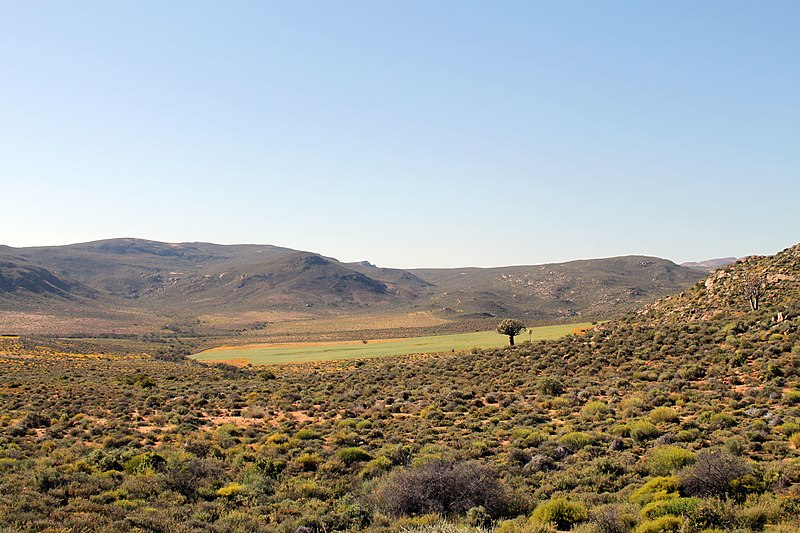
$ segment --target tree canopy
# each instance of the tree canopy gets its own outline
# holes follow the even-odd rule
[[[509,318],[501,321],[496,328],[496,331],[501,334],[509,336],[509,342],[512,347],[514,344],[514,337],[518,335],[526,329],[526,327],[524,323],[518,320]]]

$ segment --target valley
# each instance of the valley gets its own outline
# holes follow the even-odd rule
[[[328,336],[320,342],[306,326],[321,315],[261,315],[243,310],[237,320],[267,322],[263,338],[282,345],[281,364],[247,366],[198,363],[187,355],[220,345],[247,351],[247,335],[203,336],[176,322],[169,330],[134,336],[81,336],[25,335],[0,337],[0,527],[17,530],[129,531],[258,531],[287,533],[324,531],[509,533],[526,532],[797,531],[800,521],[800,244],[772,256],[746,257],[675,293],[584,329],[566,325],[552,338],[503,346],[451,351],[454,338],[445,338],[441,353],[393,355],[378,338],[395,330],[416,331],[414,318],[429,317],[424,329],[451,328],[444,315],[375,314],[372,333],[362,358],[300,362],[299,353],[328,349],[351,336],[364,316],[318,318]],[[759,279],[759,305],[755,310],[742,290]],[[284,333],[269,340],[268,327],[280,323]],[[225,312],[202,315],[207,322],[225,320]],[[474,340],[485,334],[472,331],[461,338]],[[427,274],[432,284],[447,281]]]
[[[427,269],[405,270],[375,267],[367,262],[345,263],[313,253],[266,245],[219,245],[204,243],[164,243],[134,239],[114,239],[66,246],[0,249],[0,333],[35,335],[80,336],[176,334],[201,338],[226,337],[237,343],[270,342],[283,335],[295,340],[361,340],[364,330],[370,338],[419,336],[492,329],[499,318],[512,315],[534,325],[602,320],[686,288],[706,274],[659,258],[631,256],[543,265],[490,268]]]

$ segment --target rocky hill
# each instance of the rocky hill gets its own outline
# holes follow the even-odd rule
[[[800,243],[772,256],[754,256],[746,257],[711,274],[705,279],[679,294],[658,301],[639,310],[638,314],[643,319],[653,322],[669,320],[707,320],[721,316],[738,317],[747,315],[753,311],[775,315],[776,320],[797,315],[800,311]]]

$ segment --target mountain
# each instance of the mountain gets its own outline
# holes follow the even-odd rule
[[[738,259],[735,257],[727,257],[725,258],[718,258],[692,262],[686,262],[679,264],[682,266],[699,270],[706,272],[712,272],[720,268],[733,263]]]
[[[162,289],[178,280],[191,275],[203,275],[209,270],[232,261],[242,265],[255,264],[294,252],[290,249],[264,245],[220,245],[205,243],[185,243],[175,244],[127,238],[107,240],[63,246],[40,247],[0,250],[0,254],[12,253],[31,262],[44,266],[60,276],[77,280],[90,286],[101,293],[119,297],[134,298]]]
[[[588,320],[602,319],[688,287],[704,276],[701,272],[659,258],[632,256],[544,265],[491,268],[426,269],[407,270],[377,267],[370,262],[346,263],[314,253],[267,245],[221,245],[209,243],[170,243],[124,238],[61,246],[22,248],[0,247],[0,260],[7,261],[6,276],[41,298],[25,300],[25,309],[37,308],[47,314],[49,297],[57,299],[88,298],[111,314],[117,311],[150,317],[182,317],[187,320],[209,314],[277,312],[306,317],[364,313],[435,313],[438,321],[491,320],[499,316],[516,316],[532,322],[549,322],[581,317]],[[12,284],[0,289],[0,312],[13,312],[21,308],[20,298],[13,298]]]
[[[60,299],[91,298],[97,298],[97,292],[77,281],[61,278],[45,268],[33,265],[21,258],[7,258],[0,255],[0,298],[22,300],[38,297],[52,297]]]
[[[630,309],[637,304],[670,294],[689,286],[705,276],[701,273],[675,264],[667,260],[641,256],[626,256],[612,258],[572,261],[568,263],[492,268],[436,269],[416,269],[411,272],[435,286],[438,292],[431,298],[436,304],[459,313],[471,314],[485,312],[498,316],[503,315],[543,319],[581,317],[594,319],[606,317]]]

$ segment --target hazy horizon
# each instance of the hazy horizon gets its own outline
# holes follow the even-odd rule
[[[212,2],[62,3],[9,3],[0,8],[0,66],[4,75],[0,99],[0,181],[4,198],[0,242],[14,247],[64,244],[127,236],[167,242],[264,243],[398,268],[524,265],[626,255],[658,256],[678,262],[774,253],[800,241],[800,61],[799,3],[784,1],[756,4],[745,2],[596,3],[581,1],[546,4],[526,2],[242,2],[223,6]]]

